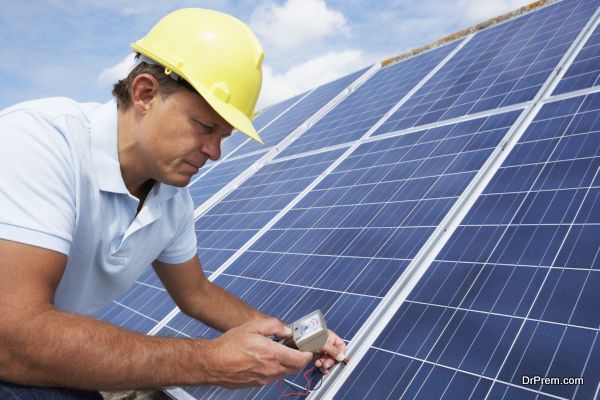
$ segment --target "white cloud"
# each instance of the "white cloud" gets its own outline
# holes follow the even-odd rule
[[[284,4],[280,6],[273,3],[268,3],[258,7],[252,14],[250,25],[265,45],[276,51],[291,52],[304,46],[313,46],[321,40],[331,35],[347,35],[350,31],[346,18],[341,12],[327,7],[324,0],[289,0]]]
[[[122,79],[126,77],[134,63],[134,53],[130,53],[121,61],[115,65],[111,67],[103,69],[98,76],[98,80],[99,84],[104,85],[111,85],[117,82],[117,80]]]
[[[263,86],[257,108],[260,109],[326,83],[355,71],[374,62],[373,57],[368,57],[360,50],[352,49],[339,52],[330,52],[293,67],[281,74],[275,73],[267,64],[263,68],[264,75]]]
[[[531,0],[462,0],[458,0],[457,7],[470,23],[477,23],[503,14],[517,9],[527,4],[531,3]]]

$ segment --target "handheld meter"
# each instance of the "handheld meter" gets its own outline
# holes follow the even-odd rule
[[[329,334],[323,314],[320,310],[316,310],[289,325],[292,331],[292,336],[278,340],[278,342],[292,348],[296,348],[301,351],[313,352],[322,347],[326,344]]]

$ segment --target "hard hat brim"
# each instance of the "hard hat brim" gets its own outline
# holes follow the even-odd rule
[[[254,127],[250,119],[243,113],[231,105],[224,102],[212,95],[213,94],[199,82],[188,81],[219,115],[235,128],[261,144],[265,144]]]
[[[221,100],[215,96],[199,81],[193,78],[183,70],[178,68],[157,55],[140,46],[136,42],[131,44],[132,49],[137,52],[157,62],[161,65],[175,73],[188,82],[208,103],[218,114],[236,129],[263,145],[264,142],[254,127],[250,119],[242,112],[233,106]]]

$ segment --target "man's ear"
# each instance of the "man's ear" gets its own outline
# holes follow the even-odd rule
[[[133,79],[131,87],[131,97],[132,103],[135,109],[143,113],[147,112],[151,107],[152,102],[159,96],[159,85],[155,77],[147,73],[143,73],[138,75]]]

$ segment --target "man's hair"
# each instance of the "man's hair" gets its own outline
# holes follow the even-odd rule
[[[119,81],[113,85],[112,95],[116,98],[117,108],[126,109],[132,104],[131,93],[132,81],[140,74],[147,73],[151,75],[157,80],[161,96],[164,98],[179,90],[184,89],[196,91],[188,82],[181,78],[175,80],[170,76],[165,73],[165,68],[159,65],[142,62],[129,73],[127,77]]]

